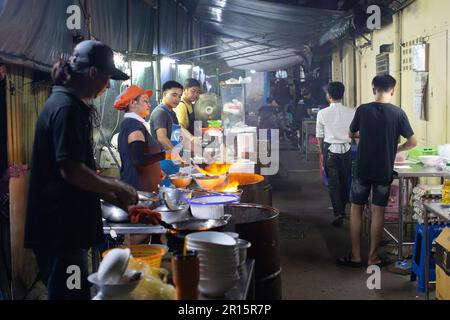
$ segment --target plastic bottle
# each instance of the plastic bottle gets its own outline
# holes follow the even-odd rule
[[[447,174],[445,178],[443,187],[442,192],[442,203],[446,204],[450,204],[450,163],[448,163],[446,167],[447,171]]]

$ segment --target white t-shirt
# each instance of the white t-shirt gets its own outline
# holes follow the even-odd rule
[[[349,151],[351,147],[350,145],[351,141],[349,134],[349,128],[355,114],[355,110],[344,106],[340,103],[332,103],[329,107],[320,111],[317,116],[316,131],[316,138],[324,138],[324,142],[331,144],[328,150],[333,153],[343,154]]]

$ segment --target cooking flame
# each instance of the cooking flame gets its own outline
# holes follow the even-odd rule
[[[239,183],[236,181],[229,183],[226,187],[221,190],[223,192],[236,192],[238,191]]]
[[[198,168],[199,171],[204,174],[209,175],[222,175],[228,173],[229,170],[232,165],[233,164],[227,163],[213,163],[209,165],[208,165],[204,168]]]

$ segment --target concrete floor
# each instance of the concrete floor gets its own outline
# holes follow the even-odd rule
[[[289,150],[289,146],[282,146],[280,157],[282,168],[277,176],[270,180],[273,187],[273,206],[281,211],[280,220],[280,242],[282,273],[283,299],[295,300],[300,299],[325,300],[334,299],[345,300],[349,299],[378,300],[420,300],[424,298],[417,295],[416,283],[410,282],[409,275],[404,276],[392,273],[386,268],[381,269],[381,290],[368,290],[366,283],[370,275],[366,273],[366,268],[354,269],[338,266],[335,261],[339,257],[349,252],[350,244],[348,221],[347,219],[343,228],[338,229],[331,226],[333,215],[327,189],[321,184],[317,161],[306,162],[298,150]],[[363,248],[363,255],[367,255],[367,240]],[[396,257],[391,254],[390,258],[394,261]]]

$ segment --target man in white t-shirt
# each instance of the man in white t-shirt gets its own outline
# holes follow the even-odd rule
[[[327,97],[331,106],[318,112],[317,121],[316,136],[318,139],[320,153],[323,158],[324,167],[328,180],[328,186],[335,217],[335,219],[332,224],[336,227],[342,227],[345,214],[345,207],[349,200],[349,178],[351,174],[351,140],[348,134],[349,127],[354,117],[354,110],[342,105],[345,88],[343,84],[339,82],[333,82],[328,85],[327,92]]]

